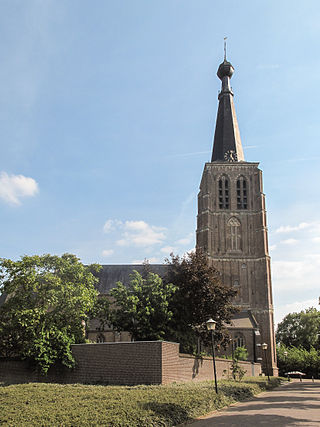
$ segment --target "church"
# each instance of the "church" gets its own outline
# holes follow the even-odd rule
[[[221,274],[222,283],[238,290],[234,304],[238,306],[239,311],[228,328],[231,338],[230,347],[224,352],[230,355],[237,346],[247,347],[250,361],[261,362],[266,374],[277,375],[273,311],[270,259],[268,248],[268,240],[265,199],[262,182],[262,172],[259,168],[259,163],[245,161],[233,99],[234,95],[229,82],[235,70],[225,57],[218,69],[217,75],[222,83],[221,90],[218,97],[219,104],[218,108],[211,161],[205,164],[198,197],[198,209],[196,239],[196,247],[206,253],[209,261]],[[98,289],[101,294],[108,294],[117,281],[128,282],[130,273],[134,270],[141,271],[142,265],[105,265],[101,271]],[[126,341],[130,337],[125,332],[120,334],[111,330],[99,331],[97,325],[93,323],[87,337],[94,341]],[[151,265],[152,271],[163,277],[166,272],[166,265]]]

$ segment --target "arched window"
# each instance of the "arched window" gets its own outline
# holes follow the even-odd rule
[[[101,343],[105,342],[105,338],[104,334],[100,333],[101,334],[97,335],[96,340],[97,343]]]
[[[234,338],[233,340],[233,344],[234,350],[239,347],[245,347],[245,341],[244,337],[242,333],[237,333]]]
[[[234,218],[230,218],[228,222],[228,226],[230,227],[230,249],[233,250],[241,250],[241,225],[238,219],[233,217]]]
[[[239,178],[237,181],[237,209],[247,209],[247,182],[245,178],[243,177],[239,177]]]
[[[222,176],[219,180],[218,184],[219,204],[219,208],[222,209],[229,209],[230,206],[229,201],[229,181],[227,177],[226,176]]]

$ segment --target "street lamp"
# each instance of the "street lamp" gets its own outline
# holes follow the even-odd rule
[[[211,331],[211,338],[212,348],[213,362],[213,366],[215,385],[215,390],[217,394],[218,392],[217,382],[216,371],[215,357],[214,342],[214,332],[216,325],[216,321],[215,321],[211,318],[206,322],[207,330],[210,331]]]
[[[231,346],[232,360],[234,360],[234,348],[233,337],[230,337],[229,340],[229,342]]]
[[[266,372],[267,370],[268,381],[270,381],[269,371],[267,361],[268,363],[267,358],[267,351],[268,345],[267,343],[263,343],[262,346],[263,351],[264,351],[265,356]]]
[[[285,361],[286,370],[288,370],[286,362],[288,354],[288,352],[286,351],[284,351],[284,355]],[[288,381],[289,382],[290,381],[289,374],[287,375]]]

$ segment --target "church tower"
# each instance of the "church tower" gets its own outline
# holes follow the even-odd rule
[[[277,375],[271,278],[266,217],[265,197],[262,184],[262,171],[258,168],[259,162],[245,162],[233,99],[234,95],[230,83],[235,68],[224,58],[218,69],[217,75],[223,83],[218,98],[219,102],[211,162],[205,164],[198,197],[197,246],[205,252],[213,266],[221,273],[222,283],[237,289],[238,293],[234,302],[240,309],[240,313],[236,315],[230,330],[233,341],[233,347],[245,345],[249,352],[249,359],[262,362],[263,369],[266,374]],[[267,343],[267,350],[262,350],[262,343]]]

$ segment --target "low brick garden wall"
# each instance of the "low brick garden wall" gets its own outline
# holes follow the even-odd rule
[[[179,344],[170,342],[160,341],[125,342],[73,345],[72,350],[77,363],[74,370],[52,368],[46,377],[41,376],[31,369],[25,361],[7,360],[0,360],[0,382],[12,383],[31,382],[87,383],[97,383],[125,385],[152,384],[167,384],[173,382],[178,382],[212,380],[213,376],[212,358],[206,357],[200,359],[190,355],[179,354]],[[225,377],[230,372],[231,360],[216,358],[217,378]],[[258,376],[261,372],[261,365],[257,363],[245,362],[238,362],[245,371],[247,376]]]

